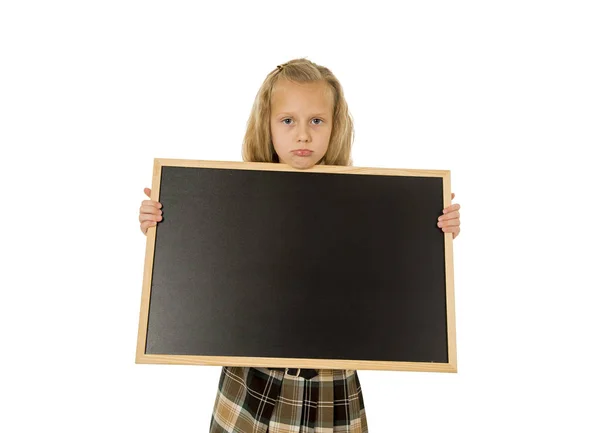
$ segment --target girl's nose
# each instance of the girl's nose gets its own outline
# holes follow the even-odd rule
[[[298,132],[297,142],[308,142],[309,140],[309,134],[306,127],[299,127]]]

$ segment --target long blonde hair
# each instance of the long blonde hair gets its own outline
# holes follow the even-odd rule
[[[323,80],[330,86],[334,99],[332,131],[328,148],[320,163],[328,165],[341,165],[348,166],[352,165],[351,156],[351,149],[354,137],[353,121],[348,109],[341,84],[328,68],[318,65],[306,59],[302,58],[292,60],[284,64],[280,65],[268,74],[258,91],[248,120],[242,148],[243,160],[249,162],[280,162],[273,145],[270,128],[271,102],[271,97],[274,86],[279,80],[284,79],[299,83],[315,82]]]

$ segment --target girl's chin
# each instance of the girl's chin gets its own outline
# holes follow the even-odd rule
[[[308,169],[314,167],[315,163],[312,159],[305,159],[307,160],[295,161],[289,161],[288,164],[290,166],[297,169]]]

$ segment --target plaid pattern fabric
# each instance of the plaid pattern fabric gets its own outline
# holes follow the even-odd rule
[[[319,375],[309,380],[265,368],[241,367],[223,367],[219,383],[219,387],[210,425],[210,433],[368,433],[366,417],[361,386],[355,370],[318,370]]]

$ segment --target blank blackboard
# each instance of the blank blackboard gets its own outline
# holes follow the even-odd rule
[[[155,159],[152,198],[163,203],[163,221],[147,232],[147,246],[136,362],[155,363],[354,369],[366,369],[456,372],[456,356],[452,256],[452,235],[437,228],[437,218],[450,203],[450,172],[442,170],[418,170],[323,166],[301,171],[280,164]]]

